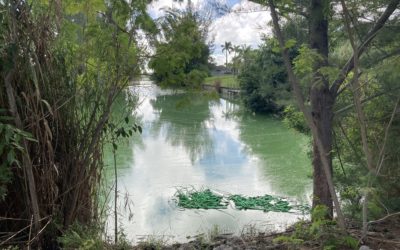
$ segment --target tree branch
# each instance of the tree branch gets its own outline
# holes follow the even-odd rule
[[[368,224],[373,224],[381,222],[393,216],[400,215],[400,212],[395,212],[397,213],[394,213],[387,215],[384,217],[380,219],[372,221],[369,221]]]
[[[391,15],[397,8],[397,7],[400,2],[400,0],[391,0],[384,12],[378,20],[374,27],[369,31],[365,37],[363,42],[358,46],[357,53],[359,58],[362,55],[366,48],[377,34],[387,21]],[[338,91],[340,87],[346,78],[348,74],[354,67],[354,53],[351,58],[347,62],[342,69],[337,79],[333,83],[330,89],[331,93],[337,96]]]

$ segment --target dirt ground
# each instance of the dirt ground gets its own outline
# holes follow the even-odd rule
[[[277,243],[272,240],[279,236],[290,236],[294,229],[288,229],[286,232],[265,234],[261,233],[255,236],[240,236],[224,235],[224,234],[216,236],[210,241],[205,241],[201,239],[197,239],[186,243],[178,243],[168,246],[161,247],[161,249],[170,250],[191,250],[195,249],[226,250],[239,250],[243,249],[254,250],[272,249],[276,250],[285,249],[301,249],[299,250],[323,249],[323,247],[316,242],[308,241],[296,246],[282,243]],[[359,246],[355,249],[364,250],[400,250],[400,216],[394,217],[395,216],[378,223],[373,224],[369,227],[369,231],[367,237],[364,241],[359,240]],[[357,239],[361,239],[361,229],[353,228],[348,230],[350,235]],[[134,249],[160,249],[150,246],[138,246]],[[341,248],[337,250],[347,249],[345,248]]]

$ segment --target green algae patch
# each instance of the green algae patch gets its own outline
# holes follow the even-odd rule
[[[233,208],[240,210],[260,210],[266,212],[294,212],[309,213],[310,209],[308,205],[304,205],[290,204],[285,198],[268,195],[249,197],[237,194],[233,195],[225,196],[209,189],[195,190],[195,189],[182,188],[177,190],[174,200],[176,201],[178,207],[186,209],[224,209],[228,208],[229,203],[233,204]]]
[[[182,189],[177,191],[175,195],[176,197],[178,207],[189,209],[227,209],[228,202],[221,196],[214,193],[209,189],[202,190],[198,191],[194,190]]]
[[[233,201],[236,209],[243,210],[251,209],[254,210],[261,210],[265,212],[271,212],[269,211],[278,212],[289,212],[292,208],[288,201],[284,200],[281,198],[268,195],[252,197],[246,197],[239,195],[233,195],[229,196],[229,200]]]

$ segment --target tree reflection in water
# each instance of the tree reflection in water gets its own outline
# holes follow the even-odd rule
[[[162,95],[150,101],[153,108],[158,114],[158,119],[154,120],[151,126],[150,130],[153,136],[163,133],[166,139],[171,145],[183,147],[188,153],[193,164],[200,156],[212,150],[212,146],[213,142],[206,125],[207,120],[210,119],[210,102],[212,102],[210,97],[197,94],[175,94],[173,95]]]

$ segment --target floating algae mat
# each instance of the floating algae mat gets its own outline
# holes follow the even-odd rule
[[[279,198],[268,195],[252,197],[246,197],[239,195],[233,195],[228,198],[233,201],[236,209],[244,210],[248,209],[257,210],[262,210],[265,212],[273,211],[276,212],[289,212],[292,208],[292,206],[290,206],[288,201],[282,200],[282,198]]]
[[[177,191],[175,195],[178,207],[190,209],[226,209],[231,200],[234,204],[236,209],[243,210],[251,209],[252,210],[261,210],[265,212],[273,211],[274,212],[289,212],[292,210],[297,210],[302,212],[306,212],[310,209],[308,205],[292,205],[286,200],[284,198],[268,195],[252,197],[247,197],[240,195],[232,195],[225,197],[208,189],[201,190],[189,189],[184,188]]]
[[[183,189],[178,191],[175,195],[177,198],[177,204],[179,207],[191,209],[223,209],[227,208],[228,202],[222,198],[224,196],[217,195],[209,189],[199,191],[193,190]]]

